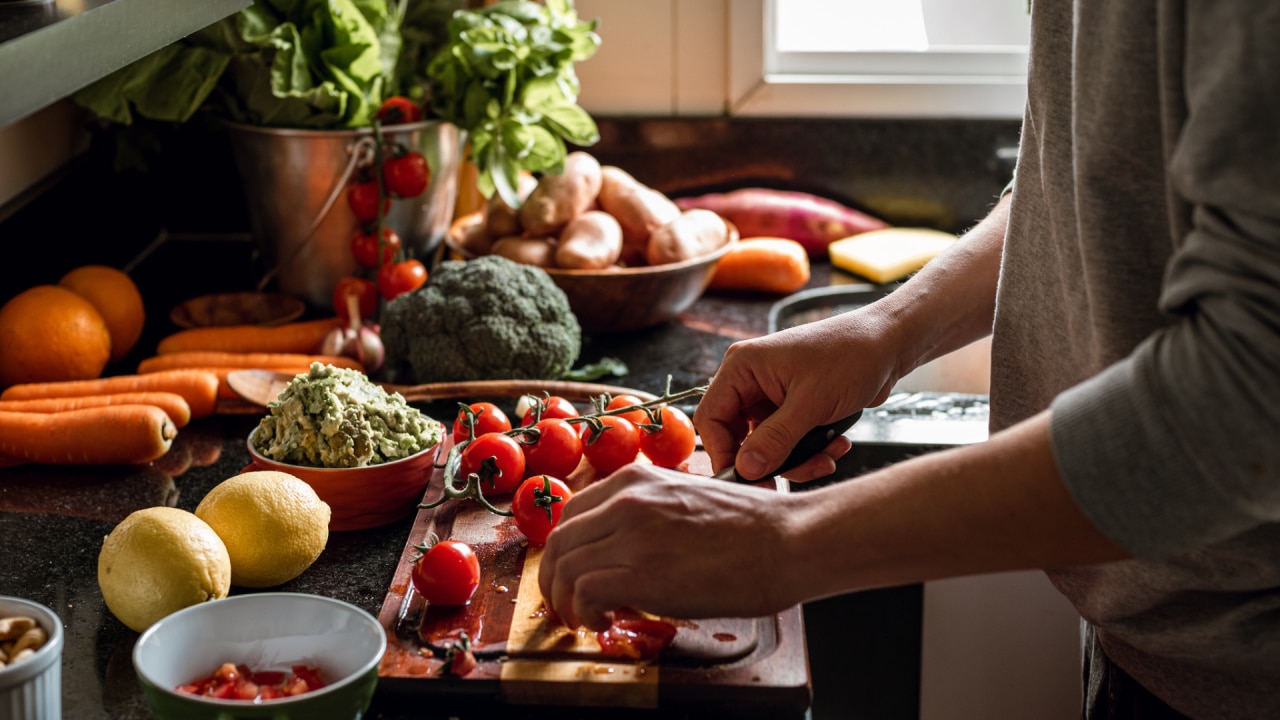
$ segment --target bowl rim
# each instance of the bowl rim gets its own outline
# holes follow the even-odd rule
[[[308,473],[336,473],[357,471],[380,470],[392,467],[418,458],[425,453],[437,451],[440,447],[448,428],[442,426],[442,433],[441,440],[411,455],[387,462],[354,467],[338,468],[329,468],[288,463],[267,457],[258,452],[253,444],[253,438],[260,426],[255,426],[246,438],[246,446],[253,462],[261,462],[288,468],[295,468]]]
[[[154,623],[141,634],[135,642],[131,657],[135,672],[143,683],[172,698],[230,708],[267,707],[284,707],[310,701],[336,693],[361,680],[372,670],[379,666],[386,650],[387,640],[385,629],[376,617],[351,603],[326,596],[308,593],[278,592],[265,592],[236,595],[187,607],[162,618]],[[146,644],[163,624],[180,621],[183,617],[201,612],[208,607],[221,603],[234,602],[250,598],[283,598],[291,600],[303,599],[335,605],[350,612],[376,630],[375,634],[379,641],[380,649],[372,659],[362,664],[358,669],[339,680],[327,684],[321,689],[290,697],[271,699],[269,704],[243,700],[230,700],[183,693],[159,683],[144,670],[139,658]]]
[[[23,662],[15,664],[6,664],[0,671],[0,691],[25,683],[43,672],[61,656],[64,639],[63,619],[51,608],[42,603],[16,596],[0,594],[0,605],[23,607],[22,612],[36,620],[38,625],[46,632],[47,638],[44,644],[34,652],[32,656]]]
[[[189,313],[183,313],[184,309],[199,301],[211,301],[215,298],[233,298],[245,296],[274,296],[286,310],[262,322],[245,324],[261,327],[274,327],[288,323],[301,317],[306,309],[305,303],[300,299],[291,295],[275,292],[243,291],[209,293],[186,299],[170,309],[169,318],[172,323],[182,329],[224,327],[228,326],[194,324],[188,320]]]
[[[553,277],[608,277],[653,275],[703,266],[719,260],[740,240],[740,234],[736,226],[729,220],[721,216],[728,229],[728,240],[717,249],[709,253],[677,262],[658,265],[615,267],[595,270],[587,269],[541,268]],[[458,246],[454,241],[454,228],[463,228],[483,218],[483,211],[476,211],[456,218],[445,235],[443,242],[450,251],[468,260],[477,257]]]

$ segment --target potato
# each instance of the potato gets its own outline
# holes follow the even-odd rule
[[[684,212],[674,221],[654,232],[650,238],[646,252],[646,258],[650,266],[678,262],[707,254],[721,247],[728,241],[729,233],[728,226],[719,215],[709,210],[693,209]]]
[[[488,226],[480,222],[476,222],[462,227],[460,232],[454,235],[452,239],[457,243],[458,249],[473,257],[478,257],[489,253],[494,242],[494,236],[490,234]]]
[[[614,216],[622,228],[624,244],[630,249],[638,249],[638,254],[642,255],[652,233],[676,219],[682,213],[677,205],[663,194],[641,183],[624,170],[615,166],[606,166],[602,168],[602,183],[598,201],[602,210]]]
[[[518,210],[511,208],[496,191],[487,201],[484,209],[483,224],[490,237],[501,237],[519,235],[521,231]],[[518,175],[517,195],[522,204],[527,199],[539,183],[530,172],[520,171]]]
[[[570,221],[587,210],[596,199],[600,191],[602,180],[600,163],[592,156],[582,151],[575,151],[566,157],[562,174],[556,175],[544,175],[519,210],[519,221],[524,232],[531,236],[557,236]]]
[[[570,222],[560,236],[555,253],[556,266],[569,269],[602,269],[615,265],[621,253],[623,244],[623,232],[619,222],[611,215],[601,210],[588,210]]]
[[[510,236],[501,238],[494,242],[490,250],[490,254],[498,255],[519,263],[546,268],[555,266],[555,245],[553,239],[542,237],[531,237]]]

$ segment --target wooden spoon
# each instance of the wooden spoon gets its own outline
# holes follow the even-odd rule
[[[615,396],[625,394],[633,395],[644,401],[656,399],[655,395],[640,390],[604,384],[550,380],[484,380],[432,383],[411,386],[377,383],[387,391],[399,393],[409,402],[427,402],[461,398],[484,397],[520,397],[524,395],[542,396],[544,392],[573,401],[586,402],[604,393]],[[227,375],[227,383],[233,390],[247,401],[264,407],[276,398],[294,378],[293,374],[265,370],[252,369],[233,371]]]

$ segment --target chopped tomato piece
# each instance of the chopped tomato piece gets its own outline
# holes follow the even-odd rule
[[[650,659],[659,655],[673,640],[677,630],[675,626],[664,621],[644,618],[621,618],[615,620],[611,627],[597,634],[597,639],[603,652],[608,655],[633,659]]]
[[[322,688],[325,684],[316,669],[301,665],[293,666],[289,672],[279,671],[267,671],[253,672],[248,666],[223,663],[210,676],[177,686],[176,690],[185,693],[220,699],[256,701],[273,699],[297,695]]]

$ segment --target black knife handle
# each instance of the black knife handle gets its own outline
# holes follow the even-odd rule
[[[716,476],[742,483],[752,483],[767,478],[782,474],[799,466],[823,450],[836,436],[841,435],[854,425],[862,415],[862,410],[858,412],[829,424],[818,426],[809,431],[801,438],[785,460],[778,468],[756,480],[747,479],[737,473],[736,468],[732,468],[732,477],[726,470]]]

